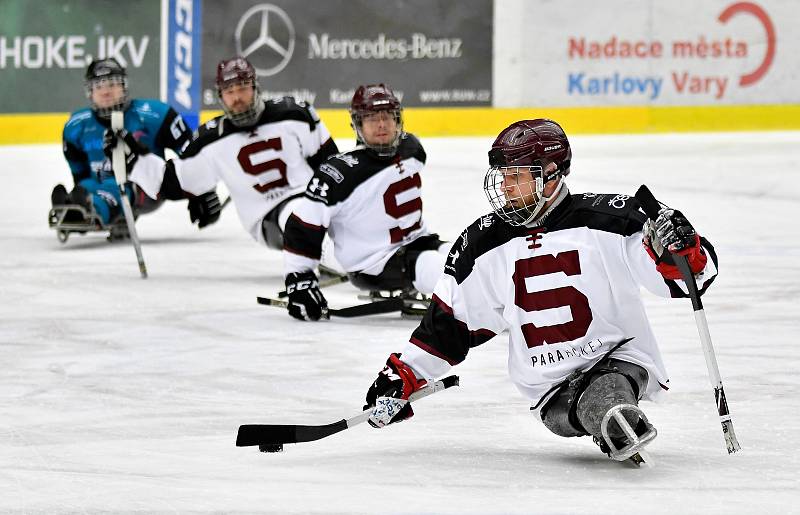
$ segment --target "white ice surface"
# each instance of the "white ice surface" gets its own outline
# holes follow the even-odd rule
[[[414,420],[378,431],[362,425],[318,442],[286,446],[285,452],[271,455],[233,446],[238,425],[245,423],[327,423],[359,413],[366,390],[388,355],[407,339],[415,324],[392,315],[312,324],[293,321],[284,311],[256,305],[255,296],[273,294],[282,287],[280,254],[257,246],[240,226],[233,209],[225,210],[219,223],[200,232],[189,224],[185,203],[172,203],[138,221],[150,279],[140,280],[132,248],[126,243],[108,244],[100,234],[74,235],[63,246],[45,223],[51,187],[71,180],[58,146],[0,147],[0,512],[43,512],[496,513],[800,513],[797,459],[800,454],[800,243],[797,217],[800,206],[800,132],[575,138],[571,191],[632,193],[644,181],[659,198],[680,209],[714,243],[720,257],[720,276],[703,300],[742,452],[727,455],[690,304],[644,295],[672,379],[666,403],[642,405],[660,433],[650,449],[658,464],[654,469],[635,469],[607,460],[588,439],[564,439],[551,435],[534,417],[505,374],[507,339],[502,336],[478,349],[457,369],[463,385],[418,402]],[[430,163],[424,176],[426,218],[448,240],[488,207],[481,188],[490,138],[425,139]],[[342,284],[326,292],[333,307],[356,303],[354,288]]]

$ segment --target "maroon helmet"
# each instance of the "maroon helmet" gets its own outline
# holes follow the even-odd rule
[[[393,156],[396,152],[403,132],[402,121],[402,105],[389,86],[382,84],[361,85],[357,88],[352,99],[350,108],[351,124],[357,135],[359,141],[374,151],[380,156]],[[389,112],[397,125],[395,137],[388,143],[373,143],[365,140],[362,130],[363,117],[384,111]]]
[[[238,56],[220,61],[217,67],[215,83],[219,100],[227,117],[237,126],[249,126],[255,124],[263,111],[264,105],[260,95],[260,90],[255,69],[249,61],[243,57]],[[222,99],[222,91],[226,88],[237,84],[252,85],[254,92],[253,99],[249,106],[236,112],[229,108]]]
[[[513,225],[527,225],[544,216],[547,202],[555,198],[562,190],[563,178],[570,173],[571,153],[570,144],[564,131],[556,122],[546,119],[516,121],[500,133],[492,145],[489,155],[490,168],[487,172],[484,183],[484,190],[494,211],[504,220]],[[549,196],[544,196],[545,185],[552,180],[559,180],[558,185]]]
[[[534,119],[515,122],[500,133],[492,145],[489,155],[489,165],[503,167],[541,165],[544,160],[553,161],[558,167],[558,172],[563,176],[568,176],[571,158],[571,148],[566,135],[560,125],[550,119]]]

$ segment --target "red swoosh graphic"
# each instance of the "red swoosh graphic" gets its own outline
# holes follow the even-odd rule
[[[741,76],[739,82],[739,86],[748,86],[754,84],[764,76],[771,65],[775,54],[776,40],[774,27],[767,13],[759,6],[750,2],[739,2],[729,6],[719,15],[718,20],[723,23],[727,23],[730,18],[739,13],[748,13],[756,17],[764,27],[767,37],[767,49],[763,60],[757,69],[750,73]]]

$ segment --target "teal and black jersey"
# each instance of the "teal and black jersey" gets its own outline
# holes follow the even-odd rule
[[[109,128],[110,122],[96,116],[89,107],[74,111],[63,129],[63,151],[72,173],[76,185],[86,179],[100,182],[113,175],[110,160],[103,154],[103,139],[105,131]],[[178,113],[165,103],[152,99],[133,99],[124,113],[124,128],[153,153],[163,158],[167,147],[180,155],[192,139],[192,134]]]

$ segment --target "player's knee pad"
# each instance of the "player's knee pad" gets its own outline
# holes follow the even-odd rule
[[[638,401],[635,397],[631,383],[624,375],[613,372],[607,372],[594,378],[580,396],[576,406],[576,413],[578,420],[588,433],[594,436],[602,436],[602,421],[612,408],[621,405],[637,405]],[[609,427],[609,434],[613,437],[621,437],[625,434],[614,420]],[[631,410],[625,412],[625,416],[631,426],[636,426],[639,417]]]
[[[64,185],[62,184],[57,184],[54,188],[51,194],[51,204],[53,207],[58,206],[69,204],[69,195]]]
[[[284,242],[284,238],[283,234],[286,223],[293,210],[293,206],[299,201],[303,194],[297,194],[284,200],[269,212],[265,216],[262,221],[262,225],[261,229],[264,240],[268,248],[276,250],[283,250]]]
[[[372,291],[385,290],[391,291],[411,288],[412,284],[406,268],[405,257],[405,248],[401,247],[386,263],[380,274],[374,275],[357,272],[349,274],[350,282],[356,287],[362,290]]]
[[[163,203],[165,199],[151,199],[143,190],[133,183],[130,183],[133,185],[132,192],[132,204],[136,215],[145,214],[152,212],[159,208]]]
[[[79,205],[83,207],[88,210],[92,209],[91,208],[91,200],[92,196],[87,189],[80,185],[76,185],[70,193],[69,195],[69,199],[71,203]]]
[[[601,433],[601,422],[608,410],[616,404],[628,403],[637,404],[639,393],[645,390],[648,379],[647,370],[635,364],[611,358],[602,360],[587,372],[575,373],[550,399],[541,410],[540,415],[545,426],[553,433],[565,437],[580,436],[591,434],[599,437]],[[617,427],[614,434],[619,432]]]
[[[283,245],[284,241],[283,236],[283,232],[278,224],[276,217],[270,216],[270,212],[262,221],[262,234],[268,248],[276,250],[283,250]]]
[[[575,420],[575,402],[579,394],[578,389],[578,382],[572,381],[556,393],[540,411],[540,417],[545,427],[556,435],[564,437],[574,437],[588,435],[585,431]]]
[[[647,371],[643,367],[617,359],[610,359],[607,364],[595,371],[578,399],[576,406],[576,416],[579,423],[591,434],[595,436],[601,436],[602,430],[602,422],[611,409],[619,405],[630,405],[637,406],[642,393],[646,388],[648,377]],[[615,419],[608,426],[609,434],[613,437],[624,437],[624,432]],[[636,410],[628,410],[623,413],[630,426],[636,427],[639,419]]]
[[[398,249],[395,253],[386,263],[382,272],[377,275],[373,275],[358,273],[351,274],[350,279],[352,284],[360,289],[367,290],[408,290],[416,288],[416,262],[421,253],[430,250],[437,250],[443,243],[437,234],[430,234],[418,238],[410,243]],[[432,291],[432,286],[428,289]],[[442,268],[444,263],[442,259]]]

